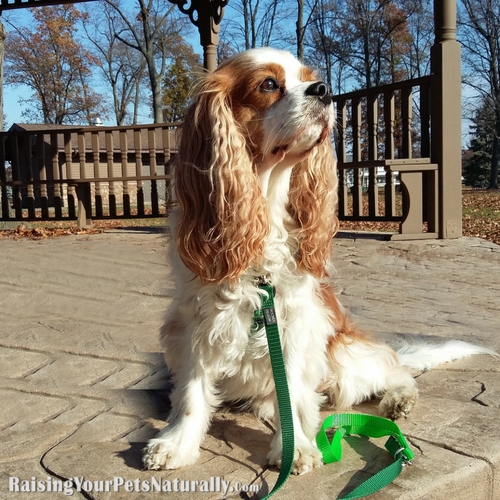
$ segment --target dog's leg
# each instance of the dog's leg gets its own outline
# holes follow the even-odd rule
[[[186,363],[178,376],[177,384],[171,396],[172,409],[168,420],[170,424],[154,438],[150,440],[144,451],[143,461],[146,469],[173,469],[192,464],[198,459],[200,446],[208,429],[213,412],[218,403],[210,375],[199,365],[195,366]]]
[[[396,354],[392,348],[385,344],[373,341],[353,324],[330,287],[325,286],[320,289],[324,302],[333,314],[332,320],[335,333],[329,338],[326,350],[329,368],[329,376],[319,389],[328,396],[331,402],[338,409],[348,408],[374,396],[383,397],[379,410],[382,415],[394,420],[407,415],[416,402],[418,394],[415,382],[408,368],[402,366]]]
[[[320,408],[325,398],[316,392],[318,376],[314,372],[314,368],[310,370],[300,369],[304,362],[303,353],[287,353],[286,358],[287,367],[291,367],[287,372],[294,427],[295,447],[294,465],[292,472],[296,474],[303,474],[322,465],[322,456],[316,445],[315,438],[320,425]],[[282,443],[281,428],[278,409],[276,404],[275,413],[275,420],[276,433],[271,444],[271,449],[268,455],[269,463],[281,467],[282,449]]]
[[[325,353],[327,336],[332,330],[329,312],[318,299],[317,284],[313,279],[306,279],[295,282],[293,288],[289,286],[281,293],[277,292],[277,309],[285,312],[282,323],[283,354],[287,375],[293,418],[295,442],[295,450],[293,474],[302,474],[322,465],[322,456],[316,444],[316,435],[321,424],[320,409],[326,398],[317,390],[328,371],[327,358]],[[275,412],[276,435],[271,444],[271,450],[268,457],[270,463],[281,467],[282,449],[281,429],[277,406]]]
[[[311,401],[311,405],[306,409],[299,411],[296,405],[292,405],[294,428],[295,446],[294,463],[292,471],[293,474],[304,474],[322,465],[322,456],[315,443],[315,438],[311,438],[307,436],[303,429],[305,421],[307,418],[306,428],[313,421],[317,421],[319,429],[319,406],[317,401]],[[282,438],[280,421],[278,417],[275,421],[276,433],[271,444],[271,449],[268,455],[269,464],[281,467],[282,453]],[[276,415],[279,410],[276,407]]]
[[[382,398],[379,409],[380,414],[393,420],[406,416],[416,403],[418,396],[416,383],[408,368],[400,364],[395,353],[391,347],[363,338],[351,338],[330,342],[327,351],[330,362],[331,378],[325,391],[337,409],[348,408],[374,396]]]

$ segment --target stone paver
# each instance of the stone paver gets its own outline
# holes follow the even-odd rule
[[[161,234],[135,231],[116,231],[99,235],[67,237],[40,241],[1,241],[0,305],[2,312],[0,327],[0,498],[66,498],[65,492],[10,493],[9,478],[55,482],[74,477],[87,481],[85,494],[72,490],[74,499],[164,499],[166,492],[105,491],[105,481],[142,481],[141,485],[183,486],[185,481],[205,481],[213,489],[221,480],[259,487],[261,496],[275,483],[277,472],[266,467],[266,455],[272,435],[268,427],[251,416],[220,410],[203,445],[200,459],[194,466],[175,471],[143,471],[140,458],[145,442],[164,426],[170,383],[159,347],[158,331],[173,290],[166,258],[167,238]],[[500,279],[500,247],[478,239],[443,241],[391,242],[357,238],[336,238],[334,257],[341,300],[363,328],[395,341],[398,335],[420,335],[432,341],[454,337],[499,349]],[[498,424],[500,413],[500,362],[487,356],[475,356],[418,375],[421,398],[411,416],[400,424],[416,455],[413,467],[406,467],[395,482],[371,497],[375,500],[496,500],[500,498],[500,438]],[[348,490],[390,462],[378,440],[344,439],[344,460],[299,477],[292,477],[275,499],[331,499]],[[168,492],[168,498],[184,499],[242,498],[234,491],[225,496],[220,491],[188,493]],[[354,410],[375,413],[375,403],[367,403]]]

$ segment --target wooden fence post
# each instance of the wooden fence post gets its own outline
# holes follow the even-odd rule
[[[460,46],[456,39],[456,19],[457,11],[456,0],[434,0],[435,36],[435,42],[431,49],[432,96],[431,117],[431,161],[438,164],[439,172],[439,238],[457,238],[462,236],[462,205],[461,132],[461,71]]]

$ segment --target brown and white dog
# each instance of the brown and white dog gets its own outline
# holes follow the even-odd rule
[[[176,280],[176,292],[161,333],[166,362],[176,380],[168,426],[146,445],[143,463],[147,469],[176,468],[194,463],[215,409],[224,401],[243,401],[261,418],[273,421],[277,430],[268,456],[270,464],[280,464],[282,450],[279,421],[265,330],[250,333],[254,310],[259,309],[263,292],[257,285],[262,277],[276,288],[276,307],[293,411],[296,449],[294,473],[305,473],[323,462],[314,440],[320,424],[320,408],[327,400],[338,409],[349,407],[374,396],[381,397],[380,413],[392,419],[407,415],[417,400],[417,388],[409,368],[422,369],[471,354],[492,351],[454,340],[439,346],[411,345],[398,352],[356,330],[337,299],[329,282],[332,240],[337,228],[336,208],[337,196],[336,164],[330,138],[335,119],[330,88],[289,53],[267,48],[250,50],[228,60],[200,84],[196,99],[185,119],[174,175],[174,187],[178,206],[169,219],[176,244],[172,244],[171,263]]]

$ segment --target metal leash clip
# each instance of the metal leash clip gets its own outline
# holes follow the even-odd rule
[[[412,451],[409,447],[404,436],[400,433],[398,436],[394,435],[391,436],[386,443],[385,447],[393,457],[397,460],[400,458],[402,459],[402,465],[413,465],[412,462],[414,455]]]
[[[407,448],[403,447],[401,447],[396,451],[394,455],[393,455],[395,459],[399,459],[401,454],[402,458],[402,465],[404,466],[409,465],[409,466],[413,465],[412,461],[408,458],[406,454],[404,453]]]

